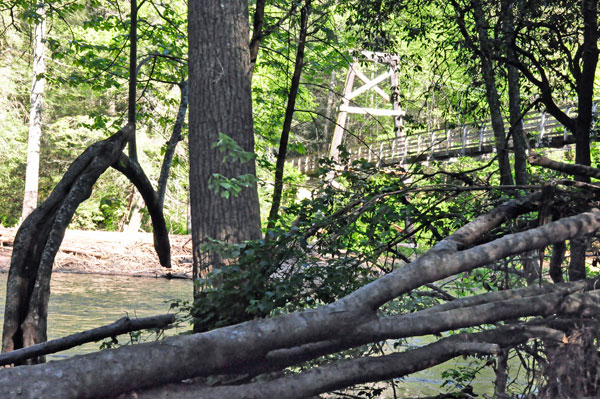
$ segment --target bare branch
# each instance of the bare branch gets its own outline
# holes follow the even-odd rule
[[[588,166],[576,164],[569,164],[552,160],[536,153],[529,153],[528,162],[533,165],[540,166],[550,169],[563,172],[567,174],[580,176],[584,176],[596,178],[600,178],[600,169]]]
[[[94,342],[106,338],[119,335],[130,332],[135,331],[153,328],[164,328],[175,321],[175,314],[166,314],[157,316],[135,319],[124,317],[110,324],[46,342],[23,348],[10,352],[0,354],[0,365],[7,365],[27,359],[59,352],[90,342]]]

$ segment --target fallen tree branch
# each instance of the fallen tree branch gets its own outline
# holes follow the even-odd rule
[[[528,157],[528,161],[530,164],[566,173],[565,174],[591,177],[596,178],[600,178],[600,169],[588,166],[577,164],[569,164],[552,160],[531,151]]]
[[[440,364],[457,356],[464,355],[497,354],[502,347],[512,347],[538,337],[560,342],[565,335],[561,332],[544,327],[519,325],[501,327],[494,330],[473,334],[462,334],[451,336],[417,349],[376,357],[361,357],[333,363],[299,373],[289,375],[270,381],[260,381],[248,384],[232,386],[210,387],[200,384],[173,384],[143,392],[136,392],[135,397],[141,399],[215,399],[241,397],[248,399],[261,399],[273,397],[291,399],[301,399],[357,384],[397,378]]]
[[[377,316],[377,306],[424,284],[442,279],[460,272],[469,271],[500,259],[593,232],[600,228],[600,212],[594,211],[566,218],[523,232],[509,235],[463,251],[437,251],[428,254],[364,287],[333,304],[284,316],[251,321],[198,334],[168,338],[161,341],[117,348],[42,365],[10,368],[0,372],[0,397],[10,397],[19,391],[22,398],[52,397],[61,399],[114,397],[127,391],[145,389],[196,377],[224,374],[250,375],[271,364],[271,353],[290,350],[303,345],[330,342],[320,352],[333,350],[336,342],[341,349],[397,336],[402,328],[405,334],[431,331],[415,325],[401,326],[388,325]],[[553,312],[580,312],[584,314],[599,312],[597,294],[576,294],[571,301],[561,295],[553,297],[550,305],[528,299],[520,302],[527,307],[528,302],[543,315]],[[433,328],[451,328],[454,324],[448,321],[465,309],[457,309],[445,312],[443,319],[438,312],[419,316],[419,322],[427,321]],[[293,365],[298,358],[280,358],[282,364]],[[489,310],[485,313],[474,311],[478,319],[493,314]],[[369,325],[380,324],[382,329],[369,331]],[[509,313],[499,315],[500,319],[515,316]],[[468,324],[468,320],[457,318],[456,323]],[[494,322],[493,318],[487,318],[487,322]],[[402,322],[409,322],[407,316]]]
[[[477,218],[471,223],[462,227],[447,239],[437,244],[434,248],[411,263],[360,288],[337,302],[337,307],[343,307],[347,304],[360,304],[366,312],[369,309],[375,310],[385,303],[411,290],[432,282],[491,263],[503,258],[547,246],[551,244],[594,232],[600,228],[600,211],[589,212],[566,218],[523,232],[508,235],[475,247],[461,251],[451,250],[473,240],[472,234],[482,234],[486,231],[481,227],[494,228],[503,216],[494,210],[488,214]],[[576,230],[580,234],[573,235]]]
[[[555,290],[554,292],[546,292],[541,295],[527,297],[525,302],[520,298],[513,298],[490,303],[478,304],[469,308],[462,307],[441,312],[429,312],[425,311],[382,318],[358,326],[353,330],[348,332],[349,337],[315,343],[289,349],[281,349],[269,353],[265,362],[268,366],[260,370],[262,373],[279,369],[370,342],[436,334],[461,328],[465,328],[531,316],[543,316],[555,314],[570,314],[587,315],[600,313],[600,291],[585,293],[574,291]],[[591,290],[593,285],[587,285]]]
[[[548,294],[557,294],[568,295],[577,292],[600,289],[600,279],[596,278],[595,279],[583,280],[573,282],[556,284],[550,284],[539,286],[530,286],[521,288],[506,290],[495,291],[468,297],[460,298],[450,302],[442,303],[420,311],[418,313],[442,312],[454,309],[476,306],[477,305],[500,301],[516,299],[520,299]]]
[[[35,345],[10,352],[0,354],[0,366],[11,364],[27,359],[59,352],[90,342],[94,342],[103,339],[135,331],[153,328],[164,328],[175,322],[175,314],[164,314],[150,317],[135,319],[124,317],[110,324],[99,327]]]

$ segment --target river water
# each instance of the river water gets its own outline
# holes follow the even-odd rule
[[[192,300],[192,283],[188,280],[143,278],[86,274],[68,274],[56,273],[52,275],[49,312],[48,338],[53,339],[111,323],[126,315],[142,317],[167,313],[172,302],[176,300]],[[398,381],[397,393],[399,397],[414,397],[439,394],[443,379],[440,374],[445,370],[467,364],[464,359],[447,362],[434,368],[413,374]],[[477,394],[493,393],[492,381],[494,377],[488,367],[473,385]],[[99,350],[99,343],[91,343],[47,357],[50,361],[78,354],[93,352]],[[0,274],[0,315],[3,319],[7,274]],[[419,338],[414,344],[427,344],[427,338]],[[170,335],[178,332],[170,330]]]
[[[49,305],[48,330],[48,339],[53,339],[108,324],[128,315],[132,317],[144,317],[167,313],[171,302],[178,299],[191,301],[192,293],[192,283],[188,280],[126,277],[88,274],[75,274],[53,273],[51,281],[51,293]],[[67,357],[72,355],[92,352],[99,349],[99,343],[91,343],[49,356],[49,360]],[[3,321],[7,274],[0,274],[0,313]]]

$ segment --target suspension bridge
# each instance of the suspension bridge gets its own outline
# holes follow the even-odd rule
[[[477,156],[496,152],[494,133],[490,123],[473,123],[447,129],[441,129],[417,133],[409,135],[376,141],[346,148],[349,154],[348,162],[362,159],[382,165],[405,164],[428,160],[442,160],[462,156]],[[541,111],[526,115],[522,121],[524,131],[532,148],[545,148],[550,147],[559,148],[575,142],[574,136],[568,131],[556,119],[545,112]],[[330,157],[330,152],[320,152],[290,159],[289,163],[304,173],[310,174],[318,169],[318,159]],[[563,107],[564,111],[572,116],[576,111],[576,107]],[[509,136],[508,145],[509,150],[513,149],[513,138]],[[505,121],[505,126],[510,126],[509,122]]]
[[[459,156],[477,156],[496,152],[495,139],[491,123],[481,123],[465,124],[455,127],[407,134],[402,118],[406,114],[399,104],[398,79],[398,65],[401,60],[399,56],[391,54],[363,51],[354,55],[354,60],[349,66],[341,102],[329,151],[292,158],[287,162],[306,174],[317,171],[319,159],[328,158],[339,159],[339,146],[343,144],[347,118],[351,114],[360,114],[374,117],[383,116],[394,118],[395,137],[352,146],[346,145],[345,150],[349,153],[348,162],[362,159],[382,165],[403,164],[428,160],[442,160]],[[534,111],[527,114],[522,118],[521,122],[531,148],[553,147],[558,148],[575,142],[574,136],[552,116],[543,111]],[[392,108],[368,108],[357,106],[355,99],[368,92],[376,94],[392,105]],[[387,67],[378,76],[370,78],[361,69],[361,61],[376,63]],[[576,106],[562,106],[563,111],[570,116],[576,115]],[[389,81],[391,91],[391,95],[377,85]],[[511,135],[505,134],[509,137],[507,145],[509,150],[514,149]],[[357,77],[363,84],[357,88],[353,87]],[[595,116],[597,103],[595,101],[593,111]],[[510,127],[509,121],[504,121],[505,126]]]

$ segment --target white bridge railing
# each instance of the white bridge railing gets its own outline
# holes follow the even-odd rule
[[[493,131],[490,123],[464,125],[451,129],[442,129],[368,143],[363,145],[345,148],[350,154],[349,161],[363,159],[381,164],[402,164],[431,159],[443,159],[459,156],[473,156],[495,152]],[[570,132],[552,116],[543,111],[532,115],[526,115],[522,121],[524,130],[530,141],[531,147],[560,147],[574,142],[574,138]],[[304,173],[308,173],[316,171],[319,159],[328,157],[327,153],[322,152],[299,157],[291,158],[287,161]],[[566,113],[571,116],[576,113],[576,107],[562,107]],[[513,145],[511,136],[508,143],[509,150]],[[505,126],[510,126],[509,122],[505,121]],[[594,114],[596,110],[596,103],[594,103]]]

